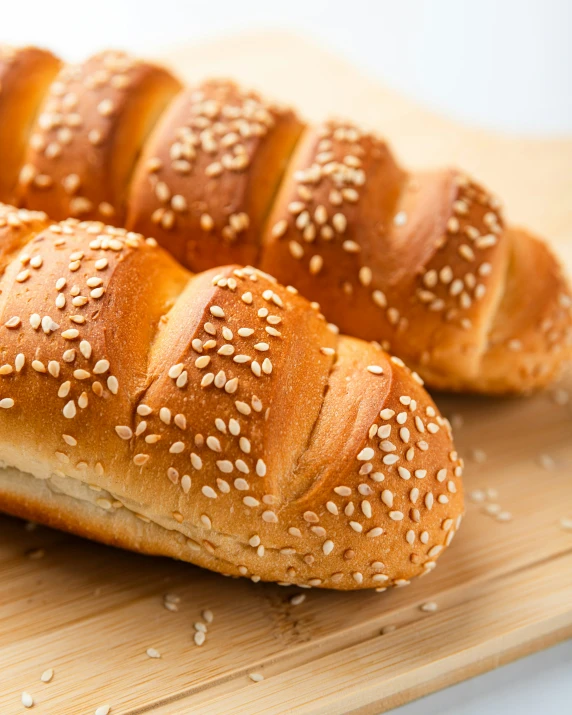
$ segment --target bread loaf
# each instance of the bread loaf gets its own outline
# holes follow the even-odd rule
[[[110,51],[94,56],[82,65],[64,65],[51,85],[42,105],[29,143],[24,166],[20,174],[19,192],[25,203],[48,213],[53,219],[64,219],[71,216],[124,223],[126,194],[136,158],[149,131],[161,113],[180,88],[179,82],[166,70],[149,63],[135,60],[123,53]]]
[[[568,282],[547,245],[524,231],[506,226],[498,200],[463,173],[452,169],[410,174],[398,165],[385,141],[347,122],[329,121],[319,126],[308,126],[291,111],[225,81],[211,81],[183,90],[169,103],[179,85],[167,72],[109,52],[77,68],[62,69],[33,130],[19,184],[20,205],[45,210],[58,220],[70,216],[101,219],[153,237],[187,267],[196,271],[227,263],[253,264],[298,288],[308,299],[319,303],[325,315],[345,332],[378,343],[403,359],[434,388],[489,393],[519,393],[542,387],[555,378],[570,358],[572,349],[571,310],[572,300]],[[0,95],[1,112],[9,112],[13,102]],[[67,132],[70,120],[80,128]]]
[[[458,528],[463,510],[461,463],[452,445],[450,429],[421,385],[421,379],[378,347],[337,333],[314,306],[258,269],[229,266],[192,275],[152,241],[132,232],[76,219],[52,223],[43,214],[5,207],[0,208],[0,461],[0,509],[106,542],[148,553],[173,556],[233,576],[340,589],[387,588],[429,571]]]
[[[44,99],[61,65],[60,61],[49,52],[32,47],[18,48],[0,45],[0,155],[2,159],[2,166],[0,172],[0,200],[7,202],[15,202],[19,174],[23,166],[32,128],[37,115],[39,106]]]

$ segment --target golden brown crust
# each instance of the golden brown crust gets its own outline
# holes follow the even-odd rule
[[[550,368],[540,372],[536,363],[549,349],[536,347],[536,355],[523,360],[506,344],[490,335],[505,289],[515,297],[526,291],[524,280],[516,291],[508,269],[516,242],[504,225],[497,200],[468,178],[453,170],[409,175],[400,170],[383,142],[347,123],[331,122],[306,132],[289,165],[264,232],[261,268],[294,285],[309,299],[319,302],[324,313],[345,332],[376,341],[402,358],[436,388],[482,392],[524,391],[545,384],[572,354],[565,335],[571,330],[572,318],[568,308],[560,312],[559,352],[551,348]],[[537,244],[540,268],[534,280],[539,287],[537,312],[543,313],[556,301],[564,306],[570,294],[564,277],[552,280],[555,262],[545,244]],[[533,330],[541,330],[541,318],[530,323]],[[489,342],[495,345],[495,356],[488,356]],[[495,377],[487,376],[495,363]]]
[[[42,212],[29,211],[24,209],[18,209],[5,204],[0,204],[0,277],[17,251],[30,241],[33,236],[48,227],[49,223],[47,216]]]
[[[127,227],[154,237],[174,256],[192,270],[201,271],[214,265],[235,262],[243,265],[254,264],[257,260],[262,226],[279,182],[302,126],[293,111],[263,101],[256,93],[242,90],[231,81],[213,80],[185,91],[174,101],[157,126],[146,145],[135,174],[131,189]]]
[[[30,241],[8,240],[15,250],[1,280],[0,457],[3,463],[67,496],[47,504],[45,520],[53,524],[56,504],[78,499],[80,517],[61,516],[56,525],[109,542],[111,530],[90,517],[92,507],[117,513],[118,541],[132,547],[175,556],[231,574],[259,579],[347,589],[400,585],[433,567],[435,558],[456,532],[462,511],[461,465],[453,449],[449,429],[414,375],[379,348],[351,338],[340,337],[304,299],[258,270],[229,267],[192,276],[153,243],[134,233],[70,219],[38,233],[20,226],[10,230],[29,235]],[[7,495],[2,501],[11,512],[42,515],[41,508],[21,506]],[[132,525],[134,516],[155,525],[143,539]]]
[[[125,203],[128,185],[133,166],[145,138],[162,110],[179,89],[181,84],[165,69],[134,59],[122,53],[109,51],[95,56],[78,66],[66,65],[52,84],[30,139],[25,163],[20,174],[19,191],[20,201],[26,206],[44,210],[54,219],[63,219],[72,216],[113,221],[120,225],[125,221]]]
[[[488,346],[477,378],[479,391],[494,393],[531,391],[545,386],[558,377],[572,350],[572,328],[570,322],[570,312],[572,304],[568,283],[561,266],[543,241],[520,229],[508,229],[507,238],[510,244],[509,263],[503,293],[488,336]]]
[[[23,164],[30,131],[39,107],[51,82],[56,75],[61,65],[60,61],[48,51],[33,47],[15,48],[0,45],[0,155],[2,163],[0,174],[0,201],[10,203],[15,201],[16,187],[20,170]]]
[[[292,111],[270,103],[228,81],[212,80],[179,93],[157,122],[157,118],[180,86],[166,71],[109,51],[77,67],[65,67],[52,87],[29,143],[27,162],[20,173],[20,200],[26,206],[45,210],[53,218],[99,218],[154,237],[185,266],[198,271],[225,263],[255,264],[321,305],[324,314],[345,332],[376,342],[406,360],[433,388],[490,393],[526,392],[547,385],[572,358],[572,293],[546,244],[536,242],[527,259],[527,236],[505,226],[497,199],[460,172],[447,169],[410,175],[397,164],[384,141],[348,122],[332,121],[307,129]],[[58,61],[46,53],[29,49],[15,52],[16,64],[0,60],[0,75],[6,74],[6,87],[17,87],[24,101],[12,101],[13,89],[0,96],[0,150],[15,130],[26,132],[35,105]],[[11,81],[36,62],[40,70],[36,81],[22,86]],[[17,142],[6,174],[0,171],[0,179],[11,185],[18,153]]]

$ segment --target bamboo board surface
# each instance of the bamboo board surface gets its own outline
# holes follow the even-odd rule
[[[464,526],[434,572],[407,588],[385,593],[329,593],[230,580],[182,563],[124,553],[39,527],[32,530],[16,519],[0,516],[0,714],[13,715],[25,712],[20,696],[24,690],[34,697],[33,715],[92,715],[99,706],[111,704],[111,715],[219,715],[380,713],[396,705],[566,638],[572,634],[572,381],[570,377],[555,390],[524,400],[494,400],[438,397],[439,405],[455,424],[458,449],[467,461],[465,486],[485,502],[468,501]],[[552,236],[572,267],[571,229],[572,205],[562,197],[572,195],[572,141],[512,140],[459,127],[419,109],[334,58],[301,41],[281,35],[235,39],[171,54],[172,63],[191,80],[210,74],[230,74],[300,106],[307,116],[316,117],[332,111],[366,121],[395,140],[399,155],[411,165],[459,162],[506,197],[510,216]],[[194,626],[206,608],[215,615],[202,648],[193,643]],[[181,598],[174,613],[163,606],[167,592]],[[40,675],[50,667],[55,671],[50,683],[41,682]],[[307,598],[293,606],[289,598],[303,592]],[[429,601],[438,604],[435,612],[420,609]],[[145,651],[154,647],[162,657],[150,658]],[[252,682],[251,673],[263,674],[263,682]]]

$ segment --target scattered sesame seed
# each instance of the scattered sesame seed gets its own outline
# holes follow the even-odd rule
[[[49,668],[43,672],[40,678],[41,681],[45,683],[49,683],[52,679],[54,674],[53,668]]]
[[[426,602],[420,606],[420,610],[424,612],[434,612],[438,610],[438,604],[435,602]]]
[[[304,602],[306,598],[306,594],[296,594],[289,599],[290,604],[294,606],[300,605]]]
[[[34,703],[33,697],[27,692],[23,691],[21,696],[21,700],[22,704],[25,708],[29,708],[33,707]]]

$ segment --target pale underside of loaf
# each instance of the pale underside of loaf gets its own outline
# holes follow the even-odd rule
[[[75,479],[53,474],[46,478],[39,478],[13,467],[0,467],[0,509],[7,513],[113,546],[151,555],[166,556],[195,563],[224,573],[239,575],[232,563],[214,557],[203,551],[202,557],[197,557],[198,548],[188,533],[184,534],[174,519],[154,520],[144,512],[152,513],[149,505],[134,505],[124,498],[120,503],[110,491],[95,488]]]

